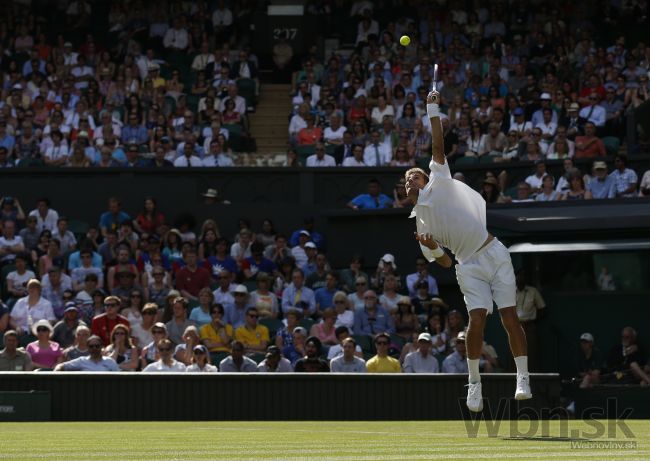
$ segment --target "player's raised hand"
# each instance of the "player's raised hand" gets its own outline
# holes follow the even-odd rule
[[[438,244],[437,243],[433,238],[431,234],[423,234],[425,233],[420,234],[414,231],[415,239],[418,241],[423,245],[428,248],[432,250],[434,250],[438,248]]]
[[[433,90],[427,94],[427,104],[440,104],[440,94],[437,90]]]

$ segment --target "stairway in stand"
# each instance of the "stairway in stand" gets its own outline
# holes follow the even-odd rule
[[[258,102],[255,113],[249,114],[251,135],[255,138],[257,145],[257,154],[255,163],[262,165],[276,164],[279,160],[280,156],[285,154],[288,146],[288,133],[289,115],[292,108],[289,93],[291,86],[287,84],[274,84],[262,83]]]

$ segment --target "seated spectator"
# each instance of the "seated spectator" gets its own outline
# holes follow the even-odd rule
[[[44,319],[36,322],[32,327],[32,334],[38,339],[30,343],[26,348],[26,352],[28,352],[32,359],[34,368],[53,369],[57,363],[62,362],[62,350],[58,343],[50,340],[53,329],[49,321]]]
[[[91,334],[90,330],[87,326],[81,325],[76,328],[74,333],[75,339],[74,343],[69,347],[63,351],[63,361],[66,362],[82,356],[86,356],[90,354],[87,346],[87,342]]]
[[[420,323],[410,299],[408,296],[402,296],[398,302],[396,311],[392,314],[395,327],[395,333],[407,342],[411,342],[415,340],[420,330]]]
[[[269,331],[267,327],[258,323],[259,314],[255,307],[247,308],[246,315],[246,319],[244,324],[235,330],[235,339],[243,344],[248,355],[265,351],[270,341]]]
[[[255,241],[250,245],[251,252],[251,256],[243,259],[241,266],[245,281],[246,280],[255,280],[260,274],[274,275],[277,271],[277,266],[270,260],[263,256],[264,251],[264,247],[262,243]]]
[[[110,336],[110,343],[103,351],[103,355],[115,361],[120,371],[135,371],[139,365],[139,361],[138,350],[131,340],[130,329],[126,325],[118,324],[113,329]],[[150,343],[144,343],[145,345]]]
[[[186,252],[185,259],[186,265],[177,272],[176,277],[176,287],[180,292],[182,296],[189,300],[197,300],[200,292],[205,288],[209,287],[211,282],[210,274],[207,269],[198,265],[198,259],[196,250],[191,249]]]
[[[210,356],[207,349],[204,345],[198,345],[193,348],[192,354],[191,364],[186,368],[186,372],[217,372],[218,368],[210,363]]]
[[[212,318],[210,323],[204,324],[200,329],[200,340],[208,349],[211,353],[216,352],[230,352],[230,344],[234,338],[234,334],[232,326],[224,322],[224,307],[220,304],[214,304],[211,309],[211,314]]]
[[[116,325],[120,324],[125,325],[130,328],[129,321],[124,317],[118,314],[121,303],[121,299],[116,296],[107,296],[104,300],[105,313],[99,315],[93,318],[91,329],[93,335],[99,336],[102,340],[104,345],[107,346],[110,342],[110,335]]]
[[[592,179],[587,186],[587,193],[585,198],[602,199],[615,198],[616,194],[616,182],[613,176],[607,174],[607,164],[602,161],[595,161],[593,164],[592,171],[593,175]]]
[[[401,367],[398,360],[388,355],[389,346],[391,342],[389,334],[385,333],[379,333],[374,339],[374,343],[376,348],[377,354],[367,361],[366,365],[368,373],[401,373]]]
[[[342,166],[347,167],[363,167],[370,166],[365,163],[364,158],[364,147],[358,144],[351,145],[352,155],[347,157],[343,161]]]
[[[337,314],[333,308],[325,308],[322,313],[322,319],[320,323],[312,325],[310,332],[310,336],[318,338],[322,345],[330,346],[338,344],[338,340],[336,336],[336,332],[335,323],[337,318]]]
[[[452,347],[454,347],[454,352],[447,356],[443,362],[442,369],[442,373],[461,373],[466,374],[468,371],[467,359],[465,341],[465,332],[461,331],[452,341]]]
[[[531,202],[535,200],[531,196],[531,188],[529,184],[523,181],[522,181],[517,184],[517,195],[515,199],[511,199],[513,203]]]
[[[332,167],[336,166],[336,162],[334,158],[326,153],[325,145],[318,141],[315,145],[315,153],[307,157],[305,166],[310,167]]]
[[[230,323],[235,331],[246,323],[246,313],[249,308],[253,307],[250,300],[250,296],[247,288],[243,285],[238,285],[235,289],[233,293],[235,301],[231,304],[224,306],[225,312],[225,320],[229,325]]]
[[[200,345],[200,339],[198,330],[195,325],[190,325],[184,330],[182,337],[182,341],[175,345],[173,357],[178,361],[189,367],[192,362],[194,346]]]
[[[278,299],[273,292],[270,291],[272,278],[270,275],[265,272],[260,272],[257,278],[257,289],[251,293],[250,303],[256,307],[261,318],[277,318],[279,314],[279,307]]]
[[[583,333],[580,337],[580,351],[578,357],[577,364],[578,378],[580,382],[579,388],[590,388],[600,383],[600,378],[601,370],[604,365],[604,361],[599,349],[594,345],[594,336],[590,333]]]
[[[326,127],[324,131],[323,138],[324,142],[328,145],[332,145],[339,146],[344,144],[344,135],[347,131],[346,127],[342,125],[342,117],[338,114],[335,113],[330,116],[330,126]]]
[[[239,341],[236,340],[232,342],[231,349],[231,355],[222,360],[219,365],[219,371],[225,373],[242,372],[246,373],[257,372],[258,370],[257,363],[244,355],[244,345]]]
[[[315,145],[322,140],[323,134],[322,129],[316,126],[313,114],[308,114],[305,118],[306,126],[299,131],[296,138],[298,145],[310,146]]]
[[[25,251],[25,247],[21,237],[16,234],[16,223],[10,219],[3,222],[2,231],[2,236],[0,236],[0,266],[13,262],[17,254],[21,253]]]
[[[347,295],[342,291],[337,291],[333,297],[333,303],[335,311],[337,315],[335,323],[336,328],[344,327],[351,331],[354,325],[354,309],[349,300]]]
[[[226,125],[233,124],[242,125],[242,114],[236,110],[235,100],[231,99],[227,99],[224,105],[224,110],[222,114],[223,123]]]
[[[481,142],[482,148],[485,154],[495,157],[501,157],[507,144],[507,139],[503,132],[500,131],[500,127],[495,123],[490,123],[488,132],[482,136]]]
[[[586,105],[579,111],[579,117],[588,121],[588,123],[592,123],[597,128],[604,128],[606,121],[606,109],[599,104],[601,98],[595,91],[588,96],[588,105]]]
[[[204,325],[210,323],[212,319],[211,313],[211,309],[214,304],[214,295],[209,287],[203,287],[198,294],[198,299],[199,305],[193,308],[190,313],[189,320],[200,328]],[[184,296],[183,299],[187,299]]]
[[[621,343],[612,347],[607,362],[608,376],[601,376],[603,382],[619,384],[640,384],[646,386],[650,385],[650,377],[645,369],[646,363],[646,355],[642,348],[639,347],[637,340],[637,333],[635,329],[629,326],[624,328],[621,333]]]
[[[104,280],[102,269],[93,265],[93,252],[88,249],[82,249],[80,252],[81,265],[71,270],[72,287],[76,292],[84,290],[85,286],[85,280],[87,276],[92,274],[95,275],[97,283],[97,288],[104,288]]]
[[[580,200],[585,199],[586,193],[584,185],[584,181],[581,174],[579,170],[575,169],[570,173],[569,182],[569,189],[566,193],[562,195],[561,200]]]
[[[215,279],[218,284],[218,288],[213,291],[214,298],[214,302],[222,305],[223,307],[234,303],[234,298],[233,293],[238,285],[233,283],[232,284],[233,276],[230,270],[224,269],[217,265],[213,270],[218,272],[215,275]],[[233,259],[232,262],[236,266]]]
[[[172,342],[168,339],[163,339],[158,344],[157,349],[160,356],[160,359],[146,366],[143,370],[143,372],[186,372],[186,366],[173,358],[173,350],[174,350]]]
[[[190,142],[185,142],[184,147],[183,145],[182,155],[175,159],[173,163],[174,167],[199,167],[203,166],[202,161],[199,156],[195,155],[194,143]]]
[[[636,190],[638,179],[636,173],[633,169],[627,168],[628,164],[627,156],[618,153],[615,157],[615,169],[609,176],[613,178],[615,182],[615,188],[616,192],[615,195],[617,198],[622,197],[628,198],[637,196]]]
[[[645,197],[650,196],[650,170],[649,170],[644,173],[644,174],[639,185],[639,196],[641,197]]]
[[[541,190],[543,178],[549,174],[546,171],[546,163],[542,160],[537,160],[535,163],[535,173],[526,177],[525,182],[530,186],[531,192],[534,195],[538,193]]]
[[[355,334],[373,336],[379,333],[387,333],[391,334],[395,332],[394,323],[392,317],[386,309],[378,305],[378,301],[376,293],[372,290],[367,290],[364,294],[364,307],[355,309],[354,320],[354,330]]]
[[[264,253],[264,257],[273,261],[278,267],[285,258],[292,256],[290,250],[287,245],[287,239],[285,235],[281,234],[276,234],[274,244],[266,246]]]
[[[555,185],[555,179],[550,175],[545,175],[542,181],[542,185],[541,189],[537,194],[535,198],[536,201],[555,201],[561,199],[561,194],[554,189]]]
[[[154,303],[146,303],[142,309],[140,319],[129,319],[131,326],[131,336],[138,347],[143,347],[153,341],[153,337],[151,333],[151,330],[155,322],[158,311],[158,306]]]
[[[370,166],[388,166],[391,162],[393,156],[391,148],[386,144],[381,142],[379,130],[372,130],[370,137],[370,141],[364,150],[363,160],[365,165]]]
[[[417,339],[417,350],[410,353],[404,358],[403,371],[405,373],[440,373],[438,361],[432,354],[432,339],[430,333],[421,333]]]
[[[314,292],[309,288],[304,285],[305,279],[303,270],[298,269],[294,269],[292,273],[292,282],[284,290],[282,294],[282,310],[285,314],[290,308],[302,308],[303,312],[301,313],[303,317],[308,317],[316,313],[316,304]]]
[[[282,357],[280,348],[276,346],[269,346],[266,353],[265,358],[258,366],[258,371],[266,373],[279,372],[292,372],[293,368],[288,359]]]
[[[88,345],[89,355],[85,356],[81,356],[69,361],[57,364],[53,371],[95,371],[99,372],[114,371],[120,371],[118,365],[113,358],[102,355],[102,339],[93,335],[88,340]]]
[[[591,122],[587,122],[585,125],[585,133],[581,136],[576,136],[575,141],[575,158],[578,159],[584,158],[603,157],[606,155],[606,150],[603,141],[596,136],[596,126]]]
[[[311,336],[305,341],[305,355],[296,361],[294,368],[295,372],[330,372],[329,366],[326,361],[320,358],[322,347],[322,343],[317,337]]]
[[[328,308],[334,308],[334,295],[337,294],[339,277],[338,273],[334,271],[325,271],[325,282],[324,286],[317,287],[322,283],[318,282],[320,271],[319,267],[308,279],[308,284],[311,284],[315,291],[316,308],[318,312],[321,312]],[[318,255],[325,261],[323,264],[323,268],[328,267],[325,255]],[[321,265],[320,260],[316,264]]]
[[[34,271],[28,270],[27,265],[29,261],[29,257],[28,254],[23,252],[17,254],[14,261],[15,269],[7,274],[6,279],[6,287],[10,298],[21,298],[28,295],[27,284],[30,280],[35,278]]]
[[[424,257],[418,257],[415,262],[416,270],[414,273],[407,275],[406,280],[409,296],[414,297],[417,295],[417,283],[421,281],[427,281],[428,293],[433,296],[438,296],[438,288],[436,280],[429,273],[429,263]]]
[[[53,323],[57,320],[54,314],[51,303],[41,296],[42,289],[41,282],[36,279],[32,279],[27,282],[27,296],[19,299],[15,304],[10,314],[9,323],[10,326],[19,336],[31,334],[31,325],[41,320],[46,320]]]
[[[392,208],[392,200],[386,195],[381,193],[381,185],[379,181],[373,178],[368,183],[368,193],[359,195],[350,201],[347,206],[353,210],[378,209]]]
[[[0,350],[0,371],[31,371],[33,368],[32,360],[30,354],[19,347],[19,335],[13,330],[7,330],[4,334],[4,349]]]
[[[75,340],[75,332],[78,326],[87,326],[82,320],[79,320],[79,313],[75,303],[73,302],[67,302],[65,305],[65,309],[63,315],[63,319],[56,323],[53,329],[52,336],[52,340],[59,344],[61,348],[67,348],[73,344]]]

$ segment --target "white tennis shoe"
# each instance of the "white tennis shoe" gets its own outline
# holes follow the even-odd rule
[[[532,393],[530,388],[529,375],[528,373],[523,373],[521,374],[517,374],[517,380],[515,396],[515,400],[524,400],[532,398]]]
[[[468,390],[466,403],[469,410],[473,412],[479,412],[483,410],[482,385],[479,381],[478,383],[471,383],[467,384]]]

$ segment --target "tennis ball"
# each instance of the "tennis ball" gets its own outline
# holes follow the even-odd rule
[[[404,36],[401,37],[399,41],[402,46],[407,46],[410,44],[411,40],[409,36],[404,35]]]

